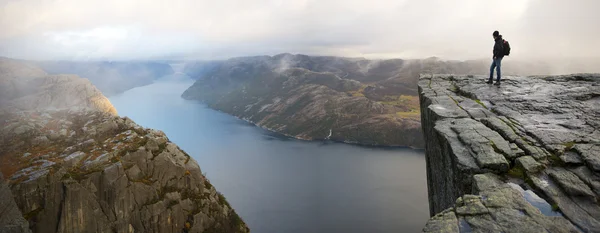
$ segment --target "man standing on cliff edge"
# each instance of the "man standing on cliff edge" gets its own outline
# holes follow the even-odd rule
[[[497,77],[496,83],[493,85],[500,85],[501,75],[501,62],[505,54],[504,51],[504,41],[502,37],[502,35],[500,35],[498,31],[494,31],[493,33],[493,37],[495,41],[495,43],[493,49],[493,60],[490,69],[490,73],[489,80],[485,83],[489,84],[493,84],[493,80],[494,68],[496,69]]]

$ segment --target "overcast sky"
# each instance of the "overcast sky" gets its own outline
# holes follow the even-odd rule
[[[416,58],[436,56],[448,59],[486,58],[490,56],[493,43],[491,33],[498,29],[510,43],[513,50],[511,57],[529,58],[534,57],[600,57],[600,0],[594,0],[398,0],[390,1],[366,0],[180,0],[0,0],[0,56],[29,59],[129,59],[174,58],[216,59],[238,56],[273,54],[286,52],[316,55],[332,55],[374,58]]]

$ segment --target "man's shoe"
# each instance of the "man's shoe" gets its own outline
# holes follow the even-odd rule
[[[492,85],[494,85],[498,86],[502,83],[499,82],[497,82]]]
[[[492,84],[493,82],[494,81],[490,80],[485,83],[489,84]]]

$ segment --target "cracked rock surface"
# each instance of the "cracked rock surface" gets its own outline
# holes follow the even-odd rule
[[[579,75],[520,77],[505,77],[501,86],[485,85],[486,76],[421,75],[419,85],[422,123],[426,144],[426,155],[429,197],[431,218],[424,229],[425,232],[600,232],[600,75],[590,74]]]
[[[248,228],[225,199],[205,177],[196,161],[168,139],[163,132],[141,127],[128,118],[116,116],[113,105],[88,81],[76,77],[64,78],[46,77],[32,78],[22,75],[39,75],[37,71],[28,71],[30,67],[11,61],[0,60],[0,90],[15,90],[9,95],[0,95],[0,195],[0,232],[139,232],[249,232]],[[10,89],[17,86],[23,87],[32,92],[24,92],[25,89]]]
[[[14,200],[10,189],[6,183],[6,182],[1,172],[0,175],[0,198],[0,218],[0,233],[12,233],[27,232],[31,232],[28,227],[28,223],[23,217],[17,205]]]
[[[44,113],[28,112],[0,116],[0,120],[9,126],[0,131],[2,171],[8,178],[14,199],[34,232],[201,232],[205,231],[246,232],[247,227],[223,197],[202,174],[196,161],[169,140],[163,132],[141,127],[129,119],[102,112],[79,112],[57,111]],[[49,144],[40,144],[34,139],[42,135],[47,135],[60,129],[66,129],[66,135],[60,135]],[[31,125],[28,131],[20,134],[14,133],[18,125]]]

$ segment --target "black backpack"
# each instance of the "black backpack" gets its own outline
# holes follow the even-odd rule
[[[503,40],[503,50],[504,56],[509,56],[510,54],[511,49],[510,46],[509,42],[505,40]]]

